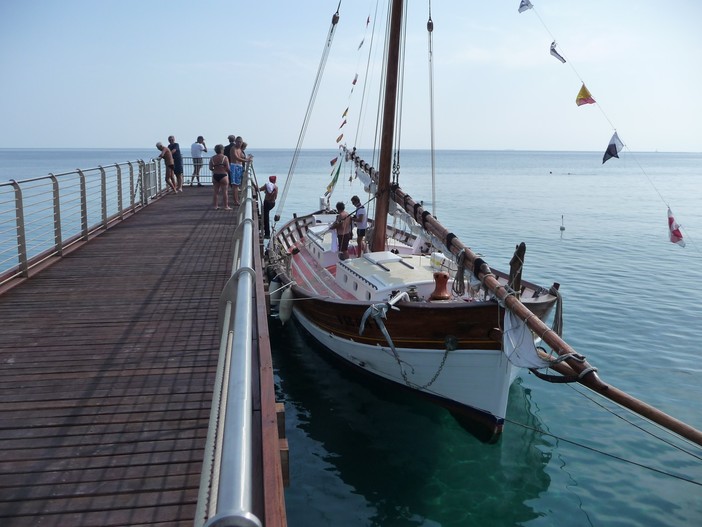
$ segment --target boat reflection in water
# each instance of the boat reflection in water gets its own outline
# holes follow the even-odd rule
[[[529,393],[518,380],[511,386],[508,419],[526,424],[528,428],[511,425],[496,444],[487,444],[467,433],[448,411],[409,391],[400,391],[384,382],[347,368],[339,368],[336,360],[293,323],[282,326],[274,318],[271,329],[278,397],[286,406],[286,431],[290,447],[290,487],[285,491],[289,525],[516,525],[540,516],[527,504],[549,488],[550,479],[545,470],[552,450],[537,431],[541,425],[531,411]]]

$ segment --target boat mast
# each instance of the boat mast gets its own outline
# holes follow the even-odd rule
[[[389,210],[390,188],[390,178],[392,167],[392,160],[398,79],[400,42],[404,0],[392,0],[392,8],[390,18],[390,30],[388,48],[383,115],[379,164],[379,178],[376,199],[375,215],[371,251],[385,251],[386,241],[387,215]]]

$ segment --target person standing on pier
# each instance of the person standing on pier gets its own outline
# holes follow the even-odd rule
[[[263,186],[264,199],[263,204],[264,235],[266,239],[270,238],[270,212],[275,206],[278,193],[278,188],[276,184],[277,178],[276,174],[269,177],[269,182]]]
[[[190,186],[193,186],[193,182],[197,177],[197,187],[202,187],[199,176],[200,170],[203,163],[203,154],[208,152],[203,136],[198,136],[196,142],[191,145],[191,155],[193,162],[193,172],[191,179]]]
[[[183,180],[184,174],[182,157],[180,149],[179,144],[175,142],[175,136],[168,136],[169,145],[169,149],[173,155],[174,165],[174,172],[175,174],[177,191],[182,192],[183,190]]]
[[[215,145],[215,155],[209,160],[209,168],[213,174],[212,180],[214,189],[213,204],[215,210],[219,209],[218,202],[218,196],[221,191],[223,198],[224,210],[230,210],[228,199],[228,194],[229,162],[227,157],[223,153],[224,148],[222,144]]]
[[[239,205],[239,188],[242,182],[243,170],[243,164],[246,160],[241,148],[243,140],[240,136],[237,136],[234,144],[229,153],[230,169],[230,184],[233,189],[233,193],[234,205]]]
[[[235,146],[235,142],[236,136],[234,135],[229,135],[228,138],[228,143],[224,148],[223,154],[229,159],[230,159],[230,155],[231,149]]]
[[[166,183],[173,191],[173,192],[177,192],[176,182],[174,172],[174,163],[173,156],[170,150],[166,147],[160,142],[156,143],[156,148],[162,153],[159,155],[159,159],[163,159],[166,167],[166,173],[165,177]]]

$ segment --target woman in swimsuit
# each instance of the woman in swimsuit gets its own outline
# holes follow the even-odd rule
[[[228,181],[229,171],[229,161],[227,156],[223,155],[223,145],[219,144],[215,146],[215,155],[209,159],[209,168],[213,174],[213,187],[214,189],[213,204],[215,210],[219,209],[218,202],[218,195],[221,191],[223,197],[224,210],[232,210],[229,206],[228,195],[229,179]]]

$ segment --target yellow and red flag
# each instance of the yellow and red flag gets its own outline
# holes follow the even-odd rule
[[[579,106],[586,104],[593,104],[596,102],[589,91],[586,87],[584,83],[583,83],[581,88],[576,98],[576,104]]]

